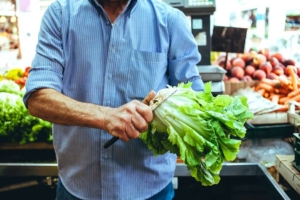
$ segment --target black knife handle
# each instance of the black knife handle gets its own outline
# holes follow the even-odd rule
[[[119,141],[119,138],[114,136],[114,137],[110,139],[110,140],[105,143],[103,147],[106,149],[116,142],[118,139]]]

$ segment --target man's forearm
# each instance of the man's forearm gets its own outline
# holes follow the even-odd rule
[[[28,100],[28,108],[31,115],[35,116],[50,122],[58,124],[80,126],[84,126],[96,128],[104,128],[103,124],[106,108],[99,106],[93,104],[80,102],[70,98],[52,89],[40,89],[31,94]]]

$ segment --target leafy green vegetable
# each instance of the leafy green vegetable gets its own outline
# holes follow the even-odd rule
[[[159,91],[155,98],[151,101],[150,106],[164,101],[158,108],[153,111],[154,115],[153,121],[149,125],[149,129],[145,132],[141,133],[140,137],[148,147],[156,155],[164,154],[169,151],[175,154],[181,158],[187,166],[192,176],[204,186],[209,186],[219,183],[220,179],[219,174],[225,161],[233,161],[236,157],[239,151],[241,140],[231,138],[232,135],[236,138],[241,138],[245,137],[246,131],[244,124],[246,120],[252,118],[253,114],[248,110],[247,99],[244,97],[233,97],[226,95],[218,95],[215,97],[211,94],[212,88],[211,82],[207,82],[204,87],[204,91],[198,92],[191,90],[192,83],[182,83],[175,87],[170,87]],[[177,91],[167,99],[164,99],[175,90]]]
[[[35,117],[31,116],[28,111],[23,102],[22,96],[23,92],[16,83],[8,81],[0,81],[0,137],[1,142],[17,142],[22,144],[30,142],[41,141],[52,141],[52,125],[51,123]]]
[[[20,86],[17,84],[12,80],[1,80],[0,83],[0,92],[4,92],[8,93],[15,94],[22,96],[23,96],[23,91],[24,90],[20,91]]]

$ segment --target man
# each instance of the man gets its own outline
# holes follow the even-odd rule
[[[111,200],[120,199],[128,200],[149,199],[173,199],[174,193],[171,182],[176,164],[176,156],[169,153],[155,157],[143,142],[139,138],[139,133],[147,130],[147,123],[151,121],[153,117],[151,111],[147,105],[155,94],[152,90],[157,91],[169,85],[176,85],[181,82],[192,81],[194,90],[202,90],[203,83],[195,66],[200,59],[196,44],[187,24],[186,17],[182,12],[156,0],[131,0],[127,1],[99,0],[57,0],[49,6],[43,17],[35,56],[26,86],[27,91],[24,97],[24,101],[31,114],[53,123],[53,141],[59,169],[59,181],[57,189],[57,199],[107,199]],[[121,139],[106,150],[102,147],[113,136],[117,136]]]

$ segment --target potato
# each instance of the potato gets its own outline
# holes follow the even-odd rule
[[[254,69],[256,68],[250,65],[248,65],[247,67],[246,65],[245,71],[245,75],[247,75],[252,76],[256,69]]]
[[[256,70],[253,74],[253,79],[260,80],[264,79],[265,77],[266,79],[266,75],[265,71],[264,71],[260,69]]]
[[[236,66],[234,66],[231,70],[231,76],[234,77],[239,78],[237,79],[242,79],[243,78],[245,73],[243,68]]]
[[[235,77],[231,77],[229,80],[229,82],[240,82],[240,80],[239,79]]]

